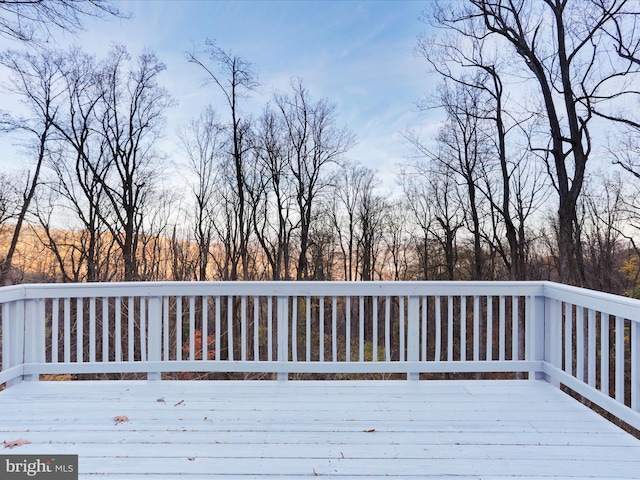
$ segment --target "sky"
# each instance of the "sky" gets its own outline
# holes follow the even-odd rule
[[[206,39],[214,40],[218,46],[252,63],[261,86],[243,106],[247,113],[258,115],[275,90],[288,91],[290,79],[299,76],[315,101],[325,97],[336,105],[339,123],[348,126],[356,136],[357,143],[346,156],[379,172],[384,188],[393,188],[397,166],[413,154],[403,135],[408,129],[429,128],[429,118],[415,108],[415,103],[434,86],[426,72],[426,62],[414,53],[418,35],[428,28],[419,18],[429,2],[414,0],[278,0],[115,0],[119,9],[132,15],[130,19],[85,20],[85,31],[72,36],[59,36],[53,41],[62,45],[77,43],[87,52],[103,56],[114,43],[123,43],[134,56],[146,48],[153,50],[168,68],[162,75],[162,82],[176,100],[176,105],[167,114],[166,147],[171,158],[181,155],[174,140],[177,129],[198,115],[210,103],[222,113],[224,105],[218,93],[210,86],[205,86],[203,71],[185,60],[185,53],[203,45]],[[10,41],[2,40],[0,46],[12,46]],[[3,105],[11,104],[2,92]]]

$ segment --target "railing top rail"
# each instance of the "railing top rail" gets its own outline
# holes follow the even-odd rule
[[[342,296],[347,295],[382,296],[487,295],[497,296],[526,295],[541,295],[543,290],[543,282],[477,281],[419,281],[337,282],[289,281],[252,282],[238,281],[231,282],[214,281],[210,282],[127,282],[64,284],[26,284],[21,286],[0,288],[0,303],[17,299],[58,298],[104,296],[118,297],[139,296],[156,296],[179,295],[185,296],[216,295],[225,296],[229,295],[300,296]]]
[[[619,316],[633,321],[640,322],[640,300],[578,287],[571,286],[558,283],[549,282],[545,282],[544,285],[543,295],[548,298],[570,303],[581,307],[599,311],[612,315]]]

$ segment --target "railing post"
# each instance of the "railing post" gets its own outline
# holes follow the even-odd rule
[[[277,362],[284,363],[288,362],[288,348],[289,340],[288,317],[288,296],[277,296]],[[286,381],[288,378],[288,372],[278,372],[277,377],[279,381]]]
[[[547,298],[545,302],[545,347],[544,360],[553,366],[561,368],[562,325],[561,318],[561,302],[557,300]],[[546,378],[552,385],[559,387],[560,383],[556,378]]]
[[[45,363],[45,331],[44,306],[44,300],[32,300],[25,301],[24,308],[25,313],[24,317],[25,321],[24,330],[24,363]],[[23,376],[25,381],[39,381],[39,376],[37,373]]]
[[[2,320],[3,324],[3,369],[7,369],[20,365],[24,363],[24,341],[25,331],[24,304],[24,300],[18,300],[3,304]],[[21,376],[7,382],[7,387],[20,383],[23,379]]]
[[[148,314],[148,318],[147,351],[148,361],[154,361],[158,362],[162,360],[162,297],[156,296],[152,297],[149,297]],[[148,380],[161,380],[161,371],[150,372],[147,373]]]
[[[407,326],[407,361],[412,362],[419,362],[420,344],[419,307],[419,296],[409,296],[408,299]],[[419,380],[419,372],[407,372],[407,380]]]
[[[528,318],[529,322],[533,324],[531,329],[528,325],[526,330],[529,332],[526,349],[530,359],[541,362],[545,360],[545,342],[546,320],[546,298],[543,296],[534,296],[532,300],[533,311],[529,313]],[[529,374],[531,379],[541,380],[544,379],[544,372],[540,371],[536,371]]]

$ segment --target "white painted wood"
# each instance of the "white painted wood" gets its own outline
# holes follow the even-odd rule
[[[573,376],[573,308],[572,304],[564,303],[564,333],[565,337],[564,346],[564,370]]]
[[[36,380],[41,373],[115,373],[138,372],[159,375],[159,371],[240,371],[316,373],[381,372],[416,372],[501,371],[519,372],[528,367],[530,379],[543,371],[539,362],[511,361],[524,358],[548,361],[565,372],[591,387],[597,386],[604,396],[614,395],[618,405],[624,402],[624,375],[632,376],[632,406],[638,407],[640,397],[638,381],[633,373],[639,371],[637,324],[640,320],[640,302],[545,282],[368,282],[364,284],[347,282],[185,283],[170,282],[75,285],[35,285],[0,288],[0,300],[3,304],[3,369],[27,362],[21,373]],[[304,298],[308,305],[305,361],[300,362],[298,356],[298,298]],[[216,363],[195,360],[195,333],[203,334],[203,358],[207,360],[208,336],[210,327],[215,338]],[[431,301],[435,301],[435,345],[428,345],[431,322],[428,311]],[[378,302],[385,301],[384,338],[378,338]],[[545,370],[553,383],[577,383],[549,368]],[[443,297],[447,297],[447,346],[443,345]],[[616,316],[615,347],[609,343],[610,316]],[[261,353],[260,325],[266,325],[267,354]],[[325,299],[327,295],[330,299],[331,325],[325,325]],[[364,351],[367,341],[372,340],[373,355],[366,366]],[[214,303],[215,317],[210,325],[207,316],[209,295]],[[609,392],[610,361],[615,373],[616,392]],[[325,363],[324,340],[331,341],[331,360]],[[631,346],[631,368],[625,371],[624,353]],[[391,355],[391,337],[399,339],[399,350]],[[342,312],[343,307],[348,335],[342,337]],[[524,351],[520,351],[519,329],[524,328]],[[624,340],[624,324],[630,325],[631,339]],[[226,297],[226,322],[221,317],[221,305]],[[378,346],[384,345],[385,358],[378,359]],[[222,351],[220,339],[225,337],[230,348]],[[248,309],[254,307],[252,334]],[[498,332],[496,353],[492,340],[496,328]],[[43,356],[47,342],[54,350]],[[446,361],[441,361],[443,347],[447,349]],[[278,329],[272,328],[274,311]],[[253,354],[248,344],[253,334]],[[186,341],[190,354],[182,353]],[[427,360],[428,352],[434,352],[433,360]],[[372,312],[364,311],[372,301]],[[311,335],[320,339],[312,345]],[[270,366],[255,359],[272,362]],[[290,369],[292,362],[301,364]]]
[[[609,338],[610,332],[609,315],[601,314],[601,325],[600,334],[601,332],[600,349],[601,353],[600,358],[600,389],[605,395],[610,396],[609,369],[609,361],[610,343]]]
[[[153,478],[304,478],[329,475],[336,478],[484,478],[636,478],[640,467],[640,442],[545,382],[538,381],[322,382],[113,382],[42,382],[17,385],[0,393],[0,435],[4,438],[24,438],[32,442],[11,453],[36,454],[79,454],[81,479],[98,478],[136,479],[144,475]],[[125,415],[129,421],[116,425],[114,416]]]
[[[596,383],[596,362],[597,358],[596,341],[596,311],[592,309],[588,309],[588,325],[587,340],[588,338],[587,357],[588,369],[587,382],[591,387],[595,387]]]
[[[632,374],[631,379],[631,407],[635,412],[640,412],[640,375],[637,373],[640,372],[640,323],[636,322],[632,322],[631,327],[631,370]]]
[[[623,318],[616,315],[615,332],[615,399],[620,403],[624,404],[625,394],[625,366],[624,347],[625,339],[624,330],[625,322]]]

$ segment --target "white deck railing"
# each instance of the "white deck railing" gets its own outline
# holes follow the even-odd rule
[[[563,384],[639,429],[640,423],[640,301],[547,282],[224,282],[180,283],[156,283],[61,284],[29,285],[0,288],[2,327],[2,366],[0,384],[10,385],[23,380],[38,380],[44,375],[146,373],[151,380],[185,372],[232,372],[275,373],[283,380],[293,373],[401,373],[418,380],[421,373],[516,373],[525,378],[544,378],[557,385]]]

